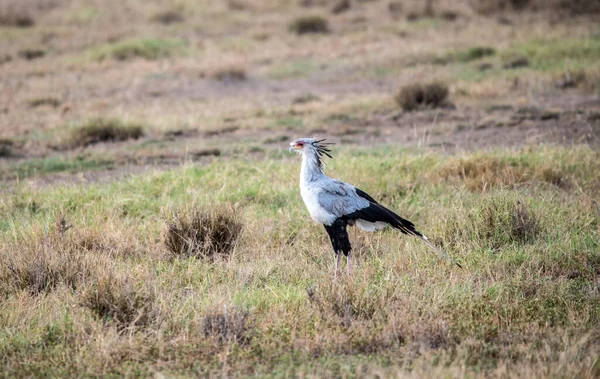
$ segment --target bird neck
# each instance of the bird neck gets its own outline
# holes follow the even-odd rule
[[[318,179],[324,175],[321,162],[317,154],[304,153],[302,157],[302,163],[300,175],[301,186],[304,181],[304,183],[314,181]]]

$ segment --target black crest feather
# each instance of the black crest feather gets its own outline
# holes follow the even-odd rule
[[[326,140],[325,138],[322,139],[313,141],[312,144],[315,148],[320,159],[324,155],[330,158],[334,158],[330,155],[331,151],[328,147],[329,145],[333,145],[335,143],[326,142],[322,142]]]

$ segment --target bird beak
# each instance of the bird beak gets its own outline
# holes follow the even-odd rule
[[[292,143],[290,143],[289,152],[291,153],[295,151],[295,145],[292,141]]]

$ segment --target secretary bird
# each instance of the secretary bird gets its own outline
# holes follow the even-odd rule
[[[368,232],[373,232],[384,228],[387,224],[405,234],[418,237],[443,258],[450,259],[447,255],[430,242],[428,238],[417,230],[413,223],[403,218],[380,204],[365,192],[349,184],[336,179],[332,179],[324,173],[322,159],[324,155],[332,159],[328,146],[332,143],[325,143],[325,139],[301,138],[290,143],[289,151],[298,153],[302,155],[302,162],[300,174],[300,189],[302,198],[313,220],[323,224],[329,236],[336,256],[334,277],[337,278],[340,256],[342,252],[347,258],[347,274],[350,275],[351,245],[347,231],[347,225],[355,225]]]

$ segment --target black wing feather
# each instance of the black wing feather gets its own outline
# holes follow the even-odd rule
[[[426,237],[416,229],[413,223],[401,217],[392,211],[381,205],[368,194],[360,189],[355,188],[357,195],[364,199],[368,200],[370,204],[368,207],[358,210],[343,217],[349,220],[354,220],[361,219],[370,222],[384,222],[406,234],[418,236],[441,257],[445,258],[454,263],[459,267],[462,268],[461,264],[455,261],[445,253],[430,242],[428,238]]]
[[[355,190],[358,196],[367,200],[372,203],[378,204],[378,202],[368,194],[365,192],[357,188],[355,188]]]
[[[344,216],[344,218],[351,220],[361,219],[370,222],[384,222],[395,228],[400,230],[403,233],[422,237],[422,235],[415,227],[413,223],[401,217],[392,211],[381,205],[370,196],[362,190],[356,189],[356,193],[361,197],[369,201],[370,205],[369,206]]]

